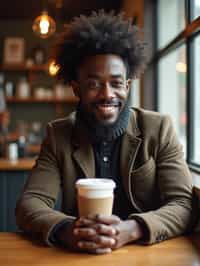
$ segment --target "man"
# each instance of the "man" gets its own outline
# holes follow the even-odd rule
[[[182,148],[178,141],[169,117],[141,109],[133,109],[129,107],[128,98],[130,87],[130,80],[140,73],[143,68],[145,59],[143,43],[140,39],[138,29],[119,15],[107,14],[101,11],[88,17],[81,16],[73,21],[66,30],[59,43],[56,58],[60,67],[58,76],[72,85],[75,95],[79,97],[80,101],[75,113],[66,118],[49,123],[47,129],[47,135],[42,145],[40,154],[29,178],[16,209],[17,222],[20,228],[41,238],[49,245],[56,244],[78,251],[100,254],[109,253],[113,250],[126,244],[135,242],[151,244],[179,235],[186,231],[190,222],[191,200],[192,188],[190,174],[183,158]],[[112,216],[103,216],[99,214],[86,217],[78,217],[77,212],[75,184],[76,180],[83,177],[110,178],[114,180],[117,185]],[[60,187],[62,192],[62,212],[53,209]]]

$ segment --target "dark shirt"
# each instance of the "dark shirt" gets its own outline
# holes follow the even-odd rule
[[[122,219],[127,219],[130,213],[131,214],[134,210],[134,209],[127,197],[127,196],[124,190],[123,185],[122,179],[120,173],[120,153],[121,137],[118,137],[118,138],[112,141],[105,141],[98,143],[93,144],[93,145],[95,160],[96,177],[99,178],[109,178],[113,180],[116,184],[116,187],[114,193],[114,199],[113,214],[117,215],[118,216]]]

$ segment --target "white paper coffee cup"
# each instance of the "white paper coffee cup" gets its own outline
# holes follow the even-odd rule
[[[110,179],[96,178],[85,178],[83,179],[79,179],[76,183],[78,202],[79,215],[82,216],[86,216],[90,214],[101,214],[110,215],[112,214],[113,200],[113,192],[115,187],[115,183],[114,181]]]

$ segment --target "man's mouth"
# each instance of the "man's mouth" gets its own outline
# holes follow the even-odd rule
[[[116,108],[117,110],[121,105],[121,103],[119,102],[115,102],[111,103],[96,103],[95,105],[96,109],[102,113],[104,113],[106,115],[112,114],[116,112]]]
[[[121,102],[119,101],[110,101],[104,102],[106,101],[100,101],[102,102],[97,102],[93,104],[97,107],[99,106],[106,107],[120,107],[121,106]]]
[[[97,109],[103,112],[113,112],[117,106],[109,105],[97,105]]]

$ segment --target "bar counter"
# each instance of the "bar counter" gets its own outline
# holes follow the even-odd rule
[[[24,159],[19,159],[15,161],[13,161],[6,159],[0,159],[0,171],[4,171],[8,170],[8,171],[25,170],[31,170],[35,162],[35,158],[22,158]]]
[[[7,232],[7,231],[14,232],[18,230],[15,221],[15,209],[16,203],[23,189],[24,183],[25,183],[30,172],[35,162],[35,158],[26,158],[20,159],[16,161],[12,161],[5,159],[0,158],[0,211],[1,209],[0,216],[0,231]]]
[[[189,236],[182,236],[153,245],[147,246],[143,246],[131,244],[112,252],[111,254],[101,255],[94,255],[77,253],[73,253],[66,250],[52,247],[47,247],[32,241],[20,233],[0,233],[0,265],[5,266],[25,266],[29,265],[36,266],[62,266],[67,265],[80,266],[100,266],[104,265],[113,266],[161,266],[200,266],[200,234],[196,234]]]

